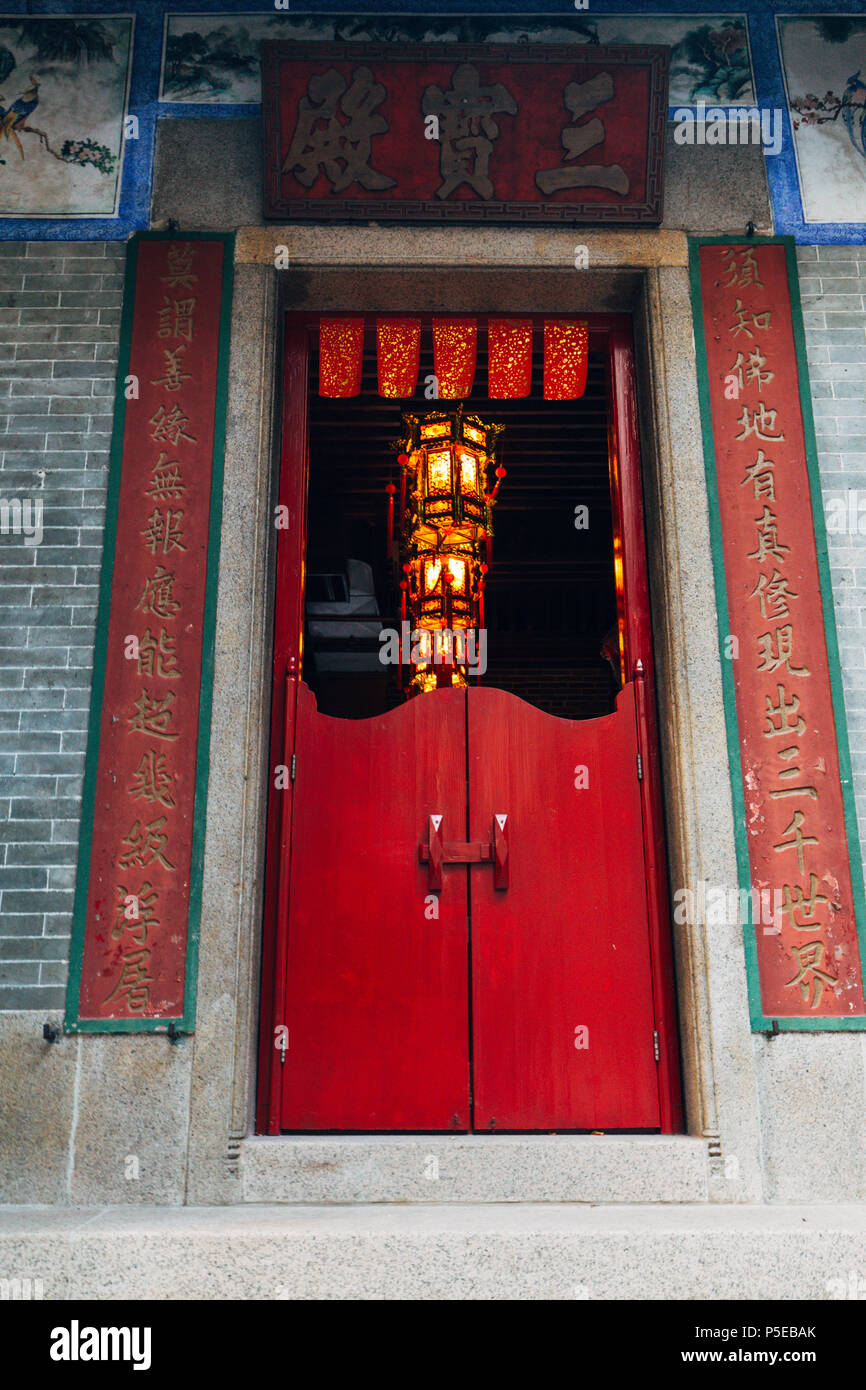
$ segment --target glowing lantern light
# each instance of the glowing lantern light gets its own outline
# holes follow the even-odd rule
[[[404,576],[402,619],[409,618],[419,638],[416,648],[415,672],[409,688],[412,695],[446,685],[466,686],[466,633],[484,625],[484,584],[489,565],[492,509],[506,471],[501,465],[495,468],[496,485],[488,492],[488,472],[495,463],[496,440],[504,427],[467,414],[461,405],[452,411],[403,416],[405,435],[397,446],[402,473],[400,509],[400,554]],[[393,551],[392,508],[389,501],[389,554]]]

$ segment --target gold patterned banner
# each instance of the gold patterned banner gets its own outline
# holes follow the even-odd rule
[[[379,395],[388,398],[408,398],[414,394],[418,377],[420,358],[421,324],[418,318],[380,318],[377,322],[377,362]]]
[[[358,395],[361,387],[364,335],[364,320],[360,318],[321,318],[320,326],[319,395],[330,398],[346,398]]]
[[[477,327],[475,318],[433,318],[434,372],[437,380],[439,397],[445,399],[465,398],[471,394],[476,369]]]
[[[550,400],[573,400],[581,397],[585,391],[588,365],[588,328],[584,322],[547,320],[544,325],[544,398]]]
[[[513,319],[490,319],[488,323],[488,394],[491,399],[523,398],[529,395],[531,390],[533,329],[531,320]]]

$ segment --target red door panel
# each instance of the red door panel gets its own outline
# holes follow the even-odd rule
[[[468,694],[470,839],[491,841],[494,814],[507,814],[510,878],[507,890],[496,890],[491,866],[472,867],[470,882],[475,1128],[480,1130],[621,1129],[658,1128],[660,1121],[653,1029],[650,958],[633,684],[621,691],[614,715],[575,722],[550,716],[504,691],[474,687]],[[575,789],[580,767],[587,768],[588,787]]]
[[[436,920],[424,914],[428,872],[417,856],[431,814],[441,814],[462,840],[466,825],[465,693],[455,690],[433,692],[381,717],[354,721],[319,715],[312,692],[302,683],[298,695],[289,906],[286,1021],[289,1032],[282,1089],[282,1128],[297,1130],[448,1130],[469,1128],[469,1070],[466,869],[449,869]]]

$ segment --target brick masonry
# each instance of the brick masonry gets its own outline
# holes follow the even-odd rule
[[[0,534],[0,1009],[55,1008],[64,1002],[90,688],[125,251],[122,243],[17,243],[0,244],[0,498],[42,500],[43,540],[36,546],[23,534]]]
[[[863,412],[866,395],[866,245],[799,247],[797,253],[824,508],[828,523],[828,547],[852,765],[861,849],[866,845],[866,587],[866,419]],[[832,502],[848,501],[849,491],[855,493],[860,514],[859,531],[842,533],[832,530]]]
[[[0,1009],[57,1008],[64,1002],[88,712],[125,246],[120,243],[41,243],[0,243],[0,498],[42,499],[44,537],[37,547],[18,534],[0,536]],[[797,248],[825,508],[854,489],[861,500],[866,533],[866,425],[862,420],[866,381],[866,247]],[[830,534],[828,540],[861,843],[866,843],[866,569],[863,534]]]

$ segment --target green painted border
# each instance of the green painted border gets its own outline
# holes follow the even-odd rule
[[[779,244],[784,245],[798,378],[832,700],[835,722],[849,862],[862,968],[866,958],[866,899],[864,895],[863,869],[855,811],[848,736],[841,681],[838,646],[814,428],[794,238],[789,236],[757,237],[727,236],[689,237],[689,272],[698,374],[699,395],[719,633],[720,652],[739,882],[739,888],[747,890],[752,886],[745,822],[745,808],[732,663],[724,657],[724,642],[730,631],[724,567],[705,333],[701,297],[699,251],[701,246],[715,244],[758,245]],[[762,1011],[756,940],[749,923],[743,925],[751,1024],[753,1032],[788,1031],[866,1031],[866,1016],[830,1019],[768,1018]]]
[[[68,986],[64,1031],[68,1033],[168,1033],[171,1024],[178,1035],[194,1031],[211,719],[217,586],[221,528],[233,268],[234,234],[175,232],[138,232],[128,242],[106,507],[106,517],[94,655],[94,672],[86,754]],[[143,241],[178,240],[223,242],[224,251],[214,425],[214,445],[202,641],[201,689],[200,694],[183,1016],[172,1018],[95,1020],[78,1018],[93,829],[93,824],[110,607],[115,557],[126,403],[123,387],[129,366],[139,247]]]

